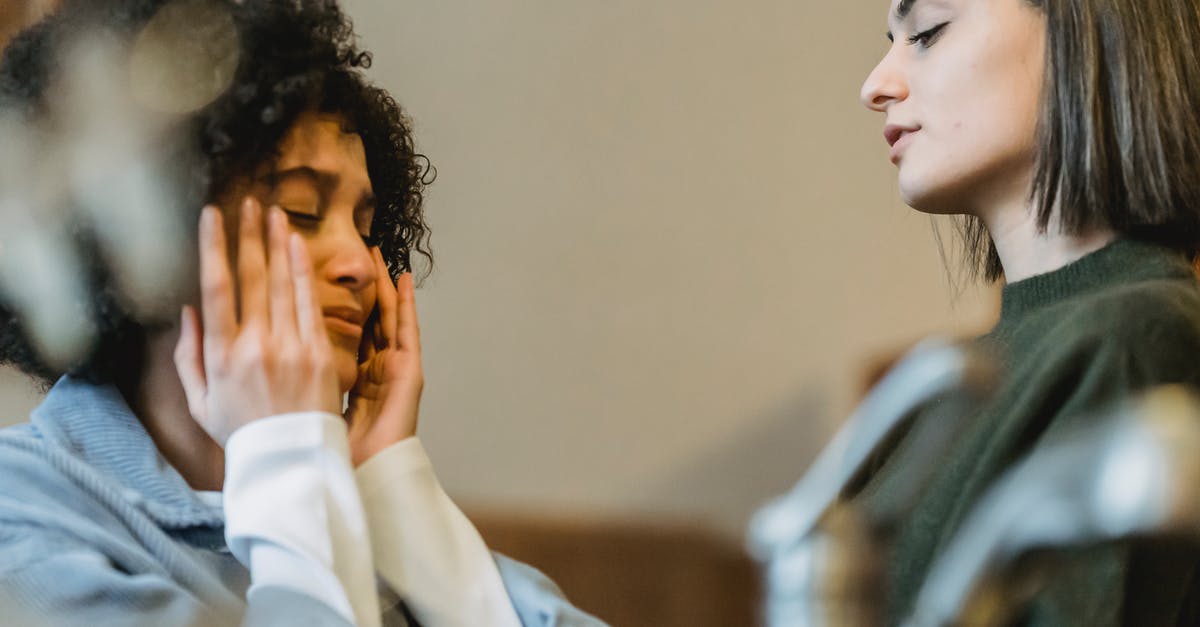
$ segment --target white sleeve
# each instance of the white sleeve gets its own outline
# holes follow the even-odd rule
[[[373,627],[381,624],[367,524],[350,460],[345,422],[339,417],[319,411],[288,414],[257,420],[237,430],[227,442],[224,493],[227,543],[235,557],[250,569],[252,583],[246,597],[253,598],[258,591],[284,587],[323,602],[355,625]]]
[[[520,627],[521,623],[510,600],[494,558],[474,527],[443,490],[435,475],[430,461],[418,438],[412,437],[391,446],[373,456],[356,470],[360,493],[366,507],[376,566],[380,574],[398,593],[421,624],[428,627],[489,626]]]

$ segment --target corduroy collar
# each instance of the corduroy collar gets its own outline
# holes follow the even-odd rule
[[[197,496],[179,473],[162,457],[154,443],[117,389],[110,385],[97,385],[66,375],[55,384],[41,405],[34,409],[31,416],[32,426],[48,444],[83,462],[89,467],[119,484],[125,494],[162,527],[178,529],[202,526],[219,527],[224,525],[222,512],[207,505]]]

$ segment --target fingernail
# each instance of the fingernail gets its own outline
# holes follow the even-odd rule
[[[216,209],[211,205],[207,205],[201,210],[200,223],[200,227],[203,234],[210,234],[214,227]]]
[[[253,197],[247,197],[242,204],[242,218],[249,221],[254,221],[260,217],[259,208]]]
[[[303,257],[306,252],[304,249],[304,243],[301,237],[298,233],[292,232],[288,239],[289,249],[294,261],[302,261]]]

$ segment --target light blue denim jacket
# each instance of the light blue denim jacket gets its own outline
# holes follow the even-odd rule
[[[59,381],[26,423],[0,431],[0,616],[9,624],[86,625],[344,625],[344,620],[321,603],[285,589],[266,591],[247,607],[248,571],[230,553],[225,545],[222,511],[206,505],[164,459],[116,389],[66,377]],[[531,567],[496,554],[496,561],[510,597],[525,627],[588,627],[604,624],[570,605],[551,581]],[[380,582],[380,597],[384,625],[416,625],[396,594]]]

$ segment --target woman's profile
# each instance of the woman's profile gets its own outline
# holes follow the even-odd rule
[[[1193,0],[1104,1],[1100,0],[897,0],[887,8],[889,50],[862,85],[862,102],[884,117],[884,135],[906,204],[926,213],[965,215],[965,241],[973,268],[989,279],[1004,279],[1001,318],[995,329],[975,342],[1005,367],[1007,374],[996,399],[982,409],[978,426],[956,443],[915,512],[904,521],[889,560],[889,617],[906,617],[932,561],[991,482],[1024,455],[1073,428],[1111,402],[1162,383],[1200,384],[1200,292],[1191,265],[1200,243],[1200,5]],[[1095,547],[1070,553],[1021,620],[1029,624],[1115,625],[1192,624],[1199,619],[1200,565],[1196,551],[1135,544]],[[854,499],[868,508],[886,502],[905,474],[893,455],[882,459]]]

